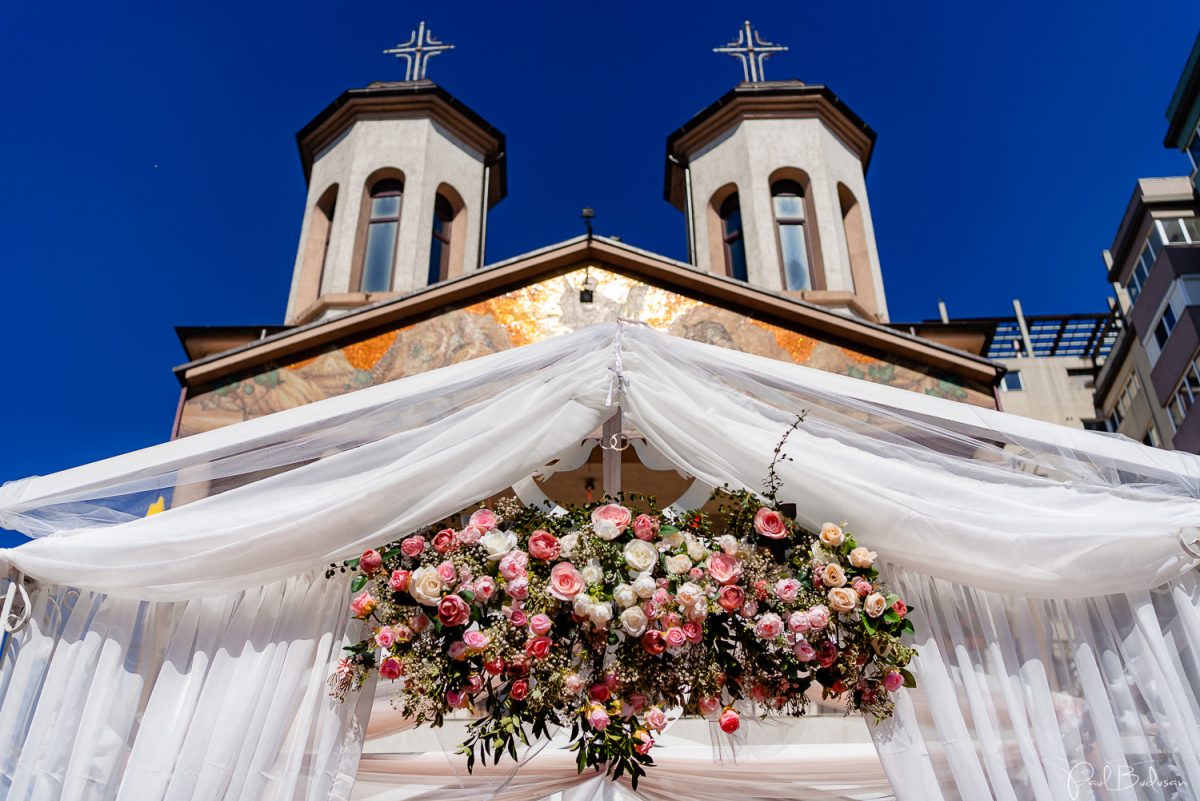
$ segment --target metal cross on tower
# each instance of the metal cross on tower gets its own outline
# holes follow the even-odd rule
[[[417,31],[413,32],[408,41],[382,52],[405,59],[406,63],[405,81],[415,81],[424,80],[429,59],[445,51],[454,49],[454,45],[446,44],[435,38],[427,30],[425,21],[420,21]]]
[[[742,64],[745,82],[765,82],[764,61],[775,53],[788,51],[788,47],[768,42],[764,42],[749,21],[745,21],[736,39],[725,46],[714,48],[713,52],[726,54],[739,58]]]

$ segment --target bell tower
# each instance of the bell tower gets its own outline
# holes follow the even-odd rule
[[[698,269],[727,276],[772,291],[783,292],[866,320],[887,322],[888,316],[864,177],[875,140],[875,132],[826,87],[793,80],[767,81],[764,72],[765,59],[788,48],[764,42],[747,21],[733,42],[714,50],[741,59],[745,79],[668,137],[664,197],[686,215],[690,259]]]
[[[384,52],[406,60],[405,81],[377,83],[344,92],[296,135],[308,187],[306,205],[285,320],[290,326],[325,319],[344,311],[408,293],[474,271],[482,265],[488,210],[506,196],[505,136],[443,88],[425,78],[429,58],[453,48],[433,37],[422,22],[408,41]]]

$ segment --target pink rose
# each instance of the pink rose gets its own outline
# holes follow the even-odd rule
[[[527,572],[528,556],[524,551],[514,550],[506,554],[500,559],[499,569],[500,573],[505,579],[510,580],[520,577],[525,576]]]
[[[654,706],[649,709],[646,714],[646,724],[656,731],[661,733],[667,726],[668,721],[665,713],[661,708]]]
[[[728,734],[732,734],[738,730],[740,726],[740,718],[737,712],[731,708],[726,708],[721,714],[719,720],[719,724],[722,731]]]
[[[396,635],[392,628],[385,626],[376,631],[374,639],[376,644],[379,648],[389,649],[396,643]]]
[[[548,590],[550,595],[560,600],[570,601],[586,588],[582,574],[569,562],[560,562],[551,570]]]
[[[893,670],[888,672],[884,675],[883,684],[886,690],[890,692],[894,692],[900,689],[904,683],[904,678],[902,674],[897,671]]]
[[[413,619],[412,624],[412,628],[415,632],[419,633],[425,630],[431,623],[430,619],[422,612],[419,612]]]
[[[564,680],[564,687],[569,693],[576,694],[582,691],[584,684],[583,679],[576,673],[569,673]]]
[[[362,571],[369,575],[379,570],[382,565],[382,556],[378,551],[371,549],[363,553],[359,561],[359,566]]]
[[[610,719],[604,707],[598,704],[594,704],[589,709],[587,717],[587,721],[592,728],[598,731],[603,731],[609,725]]]
[[[851,583],[851,588],[857,593],[859,597],[865,597],[872,592],[872,584],[862,577],[855,577]]]
[[[760,638],[769,640],[777,637],[783,632],[783,621],[777,614],[769,612],[761,616],[755,626],[755,634]]]
[[[510,612],[509,619],[512,624],[517,627],[524,627],[528,622],[527,617],[523,611],[517,609]]]
[[[654,604],[661,606],[666,604],[670,598],[669,592],[665,588],[657,588],[652,595],[651,599]]]
[[[369,591],[365,590],[353,599],[350,607],[354,617],[360,619],[367,619],[377,606],[377,600],[371,595]]]
[[[465,643],[461,641],[455,641],[450,644],[447,650],[449,658],[454,661],[462,661],[468,654],[468,649]]]
[[[733,585],[729,585],[721,588],[718,597],[718,604],[724,609],[729,612],[733,612],[739,609],[744,602],[745,594],[741,588]]]
[[[799,633],[807,632],[810,628],[810,621],[808,613],[804,611],[795,611],[788,617],[788,627],[792,632]]]
[[[657,655],[662,654],[665,649],[665,642],[662,633],[656,630],[649,630],[644,633],[641,638],[641,645],[646,652],[652,655]]]
[[[411,575],[410,571],[404,570],[395,570],[391,575],[389,579],[389,584],[392,590],[398,592],[406,591]]]
[[[396,657],[388,657],[381,662],[379,669],[380,676],[386,679],[394,680],[402,675],[403,671],[401,662]]]
[[[906,616],[908,609],[904,601],[899,598],[892,606],[892,608],[900,617],[902,619]]]
[[[510,698],[517,701],[523,700],[527,697],[529,688],[529,682],[525,679],[518,679],[513,681],[510,687]]]
[[[648,754],[654,744],[654,741],[648,732],[644,729],[638,729],[633,733],[632,737],[635,742],[634,749],[640,754]]]
[[[514,599],[518,600],[522,600],[526,598],[528,594],[528,580],[525,576],[520,576],[508,582],[505,589],[507,594]]]
[[[491,510],[484,508],[474,512],[469,519],[469,525],[478,527],[486,531],[496,528],[498,524],[498,518]]]
[[[477,693],[483,689],[484,683],[482,677],[478,674],[471,674],[468,678],[464,686],[464,690],[470,694],[474,694]]]
[[[681,627],[688,642],[695,644],[699,644],[702,640],[703,629],[697,622],[687,622]]]
[[[481,601],[486,602],[493,596],[497,588],[495,581],[489,576],[482,576],[475,580],[474,585],[474,593]]]
[[[397,623],[392,628],[396,641],[402,643],[410,642],[414,635],[413,630],[403,623]]]
[[[816,651],[807,640],[801,639],[796,642],[793,650],[794,654],[799,661],[806,663],[812,661],[816,656]]]
[[[490,643],[490,637],[478,630],[470,630],[464,633],[463,638],[464,643],[470,651],[478,653],[486,649]]]
[[[451,594],[442,598],[438,604],[437,611],[439,620],[446,626],[458,626],[467,622],[470,617],[470,607],[459,595]]]
[[[800,582],[794,578],[787,578],[777,582],[775,586],[775,593],[780,600],[786,603],[791,603],[795,600],[801,587]]]
[[[538,529],[532,533],[529,540],[528,549],[529,553],[533,558],[545,561],[549,561],[557,558],[561,550],[558,539],[548,531]]]
[[[736,582],[742,571],[742,566],[736,557],[722,552],[709,555],[707,565],[710,576],[719,584],[730,584]]]
[[[534,615],[529,622],[530,630],[536,635],[544,635],[548,633],[552,626],[552,622],[548,615],[539,613]]]
[[[456,540],[459,544],[470,545],[478,543],[486,531],[477,526],[469,525],[456,535]]]
[[[758,611],[758,603],[753,600],[747,600],[742,606],[738,613],[743,617],[749,619],[757,615]]]
[[[702,715],[709,715],[716,711],[720,706],[720,699],[714,696],[704,696],[699,699],[699,707]]]
[[[829,620],[830,613],[828,608],[823,605],[817,605],[808,610],[809,623],[812,630],[819,631],[825,627]]]
[[[437,566],[436,571],[440,579],[448,585],[456,581],[458,577],[458,572],[453,563],[446,561]]]
[[[452,708],[460,708],[464,706],[466,701],[466,695],[464,692],[455,690],[447,690],[446,697],[447,705]]]
[[[668,647],[673,648],[678,648],[682,646],[686,643],[686,636],[681,627],[671,627],[665,631],[663,637]]]
[[[525,651],[532,659],[539,660],[545,658],[550,652],[552,643],[549,637],[543,636],[538,636],[531,639],[526,643]]]
[[[627,700],[627,704],[632,714],[641,714],[647,698],[642,694],[638,693],[633,693],[628,696]]]
[[[456,533],[450,529],[443,529],[435,534],[433,538],[432,543],[434,550],[439,553],[444,553],[452,549],[456,543]]]
[[[699,567],[694,567],[689,570],[688,574],[689,578],[695,581],[699,581],[703,579],[704,574],[703,570]]]
[[[647,514],[641,514],[633,521],[632,525],[635,537],[639,539],[649,541],[653,539],[659,530],[659,522],[658,518]]]
[[[426,547],[426,541],[421,535],[412,535],[401,542],[401,550],[404,555],[408,557],[413,558],[420,556],[424,551]]]
[[[607,504],[594,509],[590,517],[594,526],[598,522],[604,521],[615,526],[618,532],[623,532],[629,525],[631,521],[631,512],[626,508],[617,504]]]
[[[771,539],[783,539],[787,533],[787,523],[785,518],[777,511],[764,507],[756,513],[754,520],[754,527],[761,536]]]

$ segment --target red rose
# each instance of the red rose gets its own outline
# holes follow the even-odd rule
[[[529,685],[528,681],[524,679],[518,679],[513,681],[510,687],[510,698],[518,701],[523,700],[528,696]]]
[[[371,574],[379,570],[382,565],[382,555],[377,551],[372,549],[364,552],[360,558],[359,567],[364,573]]]
[[[439,601],[437,611],[439,620],[446,626],[457,626],[462,625],[470,619],[470,607],[462,598],[455,594],[451,594],[444,597]]]
[[[742,607],[745,599],[745,593],[740,587],[730,585],[722,587],[718,596],[718,604],[724,609],[729,612],[734,612]]]
[[[651,655],[658,655],[663,653],[665,649],[665,641],[661,632],[657,630],[649,630],[642,635],[641,640],[642,647]]]
[[[402,664],[399,660],[393,657],[388,657],[381,662],[379,669],[380,676],[386,679],[393,680],[399,677],[403,673]]]
[[[611,697],[611,689],[604,683],[596,683],[589,690],[589,698],[598,703],[606,703]]]
[[[899,616],[902,620],[906,615],[908,610],[906,604],[902,599],[898,599],[892,606],[892,608]]]
[[[761,536],[771,539],[783,539],[787,533],[787,526],[786,519],[777,511],[764,507],[756,513],[754,520],[754,527]]]
[[[503,659],[498,657],[487,661],[484,664],[485,671],[491,675],[499,675],[505,670],[505,663]]]
[[[727,708],[721,714],[719,720],[719,725],[724,733],[731,734],[737,731],[740,726],[740,718],[737,712],[731,708]]]
[[[528,547],[528,553],[536,559],[547,561],[557,558],[561,549],[558,539],[548,531],[538,529],[530,537]]]
[[[444,553],[453,548],[456,542],[456,533],[450,529],[444,529],[434,535],[432,544],[434,549],[439,553]]]
[[[550,638],[546,636],[538,636],[530,639],[526,644],[525,651],[531,658],[538,660],[545,658],[550,652],[552,643]]]

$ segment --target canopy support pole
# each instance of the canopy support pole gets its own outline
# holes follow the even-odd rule
[[[605,494],[611,497],[616,497],[621,491],[621,467],[622,453],[628,445],[628,440],[622,435],[622,413],[619,405],[614,414],[604,422],[602,430],[602,470],[603,490]]]

